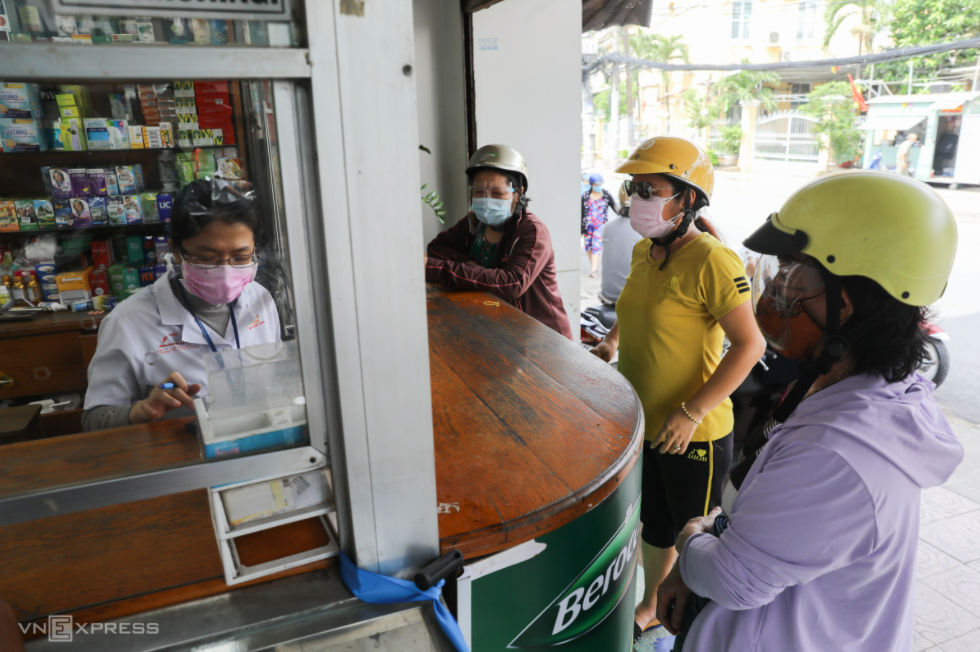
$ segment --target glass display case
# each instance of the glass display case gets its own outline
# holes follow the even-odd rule
[[[132,9],[112,7],[116,3],[94,0],[60,0],[56,3],[40,0],[0,0],[0,43],[99,45],[136,44],[146,46],[192,46],[292,47],[298,45],[296,34],[289,20],[288,5],[278,2],[264,3],[251,8],[248,16],[261,19],[228,19],[228,11],[215,11],[213,7],[203,4],[191,15],[174,16],[166,9],[146,8],[143,13],[157,15],[131,15]]]
[[[318,568],[343,549],[362,568],[404,577],[439,555],[423,271],[414,245],[421,240],[416,114],[410,2],[382,14],[365,14],[361,3],[290,2],[281,17],[255,16],[222,3],[182,1],[166,15],[152,15],[142,0],[2,0],[0,31],[0,351],[0,552],[15,571],[0,581],[0,592],[24,623],[67,612],[83,623],[224,591],[232,584],[259,581]],[[135,404],[184,391],[173,410],[133,413]],[[201,235],[219,225],[229,249],[202,249]],[[199,37],[210,29],[210,42],[174,39],[175,17]],[[208,298],[211,281],[225,290],[245,276],[240,292]],[[233,240],[243,224],[251,239],[244,244]],[[383,192],[377,193],[379,177],[393,170]],[[219,15],[192,13],[203,4]]]

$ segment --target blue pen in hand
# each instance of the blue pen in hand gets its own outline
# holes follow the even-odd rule
[[[161,389],[171,389],[175,388],[175,384],[173,383],[164,383],[157,386]]]

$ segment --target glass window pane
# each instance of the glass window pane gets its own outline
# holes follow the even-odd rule
[[[0,4],[0,44],[5,42],[47,44],[56,43],[84,45],[143,44],[150,46],[186,46],[291,47],[301,45],[295,35],[297,29],[288,22],[253,20],[140,16],[99,16],[79,14],[65,15],[52,13],[45,2],[33,0],[15,3],[8,0]]]
[[[108,442],[115,439],[135,448],[179,444],[185,462],[307,444],[308,436],[298,353],[272,85],[270,81],[135,81],[84,84],[4,83],[1,96],[7,118],[0,118],[0,294],[13,300],[0,317],[0,418],[25,418],[24,427],[0,439],[0,444],[95,431]],[[210,386],[220,381],[224,398],[237,387],[246,400],[230,411],[212,411]],[[279,388],[274,400],[258,400],[264,389],[256,385],[263,376]],[[60,409],[54,420],[29,404],[40,401]],[[197,262],[224,261],[213,269],[182,264],[182,254]],[[278,382],[286,368],[292,383]],[[151,436],[148,423],[157,420]]]

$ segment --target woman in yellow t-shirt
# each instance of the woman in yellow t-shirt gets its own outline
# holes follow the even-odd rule
[[[657,588],[674,564],[676,536],[691,518],[704,516],[720,502],[723,483],[732,459],[732,404],[729,398],[763,354],[766,346],[751,311],[749,283],[739,257],[717,239],[708,221],[694,215],[708,204],[714,183],[713,170],[705,153],[694,144],[681,138],[659,137],[644,142],[617,171],[632,175],[626,186],[631,198],[631,227],[645,237],[634,246],[629,276],[617,304],[617,321],[605,339],[592,352],[609,362],[619,348],[619,370],[633,385],[642,401],[646,425],[641,508],[645,595],[635,612],[637,634],[655,621]],[[732,346],[722,359],[722,341],[726,335]]]

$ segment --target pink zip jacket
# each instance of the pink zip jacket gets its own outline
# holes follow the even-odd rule
[[[695,620],[683,652],[909,652],[912,642],[914,579],[921,489],[943,484],[963,459],[963,450],[931,394],[935,386],[916,373],[899,384],[866,375],[852,376],[804,400],[787,422],[772,431],[770,439],[745,480],[734,503],[729,527],[719,539],[706,533],[690,537],[679,560],[683,580],[696,593],[713,601]]]
[[[492,268],[462,264],[471,259],[470,252],[474,239],[468,215],[452,227],[441,233],[429,244],[427,252],[426,283],[440,283],[445,287],[489,292],[541,322],[567,338],[572,340],[572,332],[557,285],[554,252],[548,229],[534,214],[524,211],[519,217],[510,220],[498,245]]]

